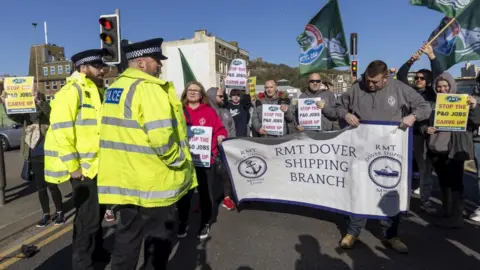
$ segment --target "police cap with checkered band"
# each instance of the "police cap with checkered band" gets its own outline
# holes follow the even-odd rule
[[[76,54],[71,57],[71,60],[74,64],[76,69],[77,68],[82,65],[94,65],[96,64],[105,65],[105,64],[101,58],[105,55],[105,51],[101,49],[90,49],[92,50],[87,50]]]
[[[161,38],[152,39],[140,42],[129,44],[123,47],[127,60],[130,60],[142,57],[150,57],[156,60],[167,60],[168,58],[162,54],[161,43],[162,45],[163,39]]]

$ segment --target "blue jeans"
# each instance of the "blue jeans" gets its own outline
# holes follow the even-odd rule
[[[477,180],[478,198],[478,202],[480,205],[480,143],[475,143],[475,161],[477,172]]]
[[[390,217],[386,220],[382,220],[381,223],[382,232],[385,239],[390,239],[394,238],[398,236],[398,229],[400,221],[400,215],[395,215],[397,216]],[[347,225],[347,233],[358,238],[360,234],[362,229],[365,227],[367,220],[366,218],[362,218],[351,215],[352,216],[348,216]]]

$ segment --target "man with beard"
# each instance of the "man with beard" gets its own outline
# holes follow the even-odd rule
[[[143,241],[144,249],[144,268],[149,269],[166,269],[174,235],[175,213],[175,203],[197,185],[195,170],[190,152],[187,133],[187,127],[182,104],[178,98],[173,84],[159,79],[162,65],[161,60],[168,60],[162,53],[161,45],[164,39],[159,38],[126,45],[124,49],[129,68],[122,73],[106,92],[105,101],[102,107],[102,122],[100,130],[100,150],[98,186],[99,202],[103,204],[119,205],[120,218],[117,226],[111,264],[111,269],[135,269]]]
[[[436,100],[436,94],[431,85],[434,79],[444,71],[440,62],[436,57],[432,48],[430,45],[424,45],[419,51],[412,55],[412,56],[399,70],[397,74],[397,79],[409,85],[407,77],[409,70],[414,63],[420,59],[421,53],[424,53],[430,59],[432,71],[426,69],[422,69],[417,72],[414,78],[414,85],[412,86],[425,100],[431,104],[434,104]],[[436,209],[430,199],[433,184],[432,175],[433,166],[430,160],[426,155],[426,138],[419,129],[424,123],[420,122],[416,122],[413,128],[414,139],[413,140],[414,157],[418,170],[420,183],[419,184],[420,188],[415,190],[415,193],[420,194],[421,200],[420,208],[426,212],[432,214],[436,212]]]
[[[72,186],[74,202],[76,213],[74,224],[72,245],[73,269],[93,269],[94,261],[108,259],[108,254],[103,248],[103,241],[101,224],[105,210],[98,202],[97,183],[99,140],[101,109],[104,92],[102,88],[103,82],[103,69],[105,65],[102,59],[103,51],[94,49],[74,54],[71,59],[75,66],[75,71],[67,80],[66,85],[55,94],[55,98],[51,101],[50,126],[47,132],[44,146],[45,152],[45,182],[59,184],[70,180]]]
[[[255,106],[252,117],[252,122],[254,130],[259,133],[263,137],[267,136],[276,137],[280,137],[276,135],[268,135],[266,130],[263,127],[263,105],[267,104],[271,104],[280,105],[280,109],[284,114],[283,132],[283,136],[288,135],[288,123],[294,122],[294,109],[290,106],[290,101],[288,98],[284,98],[280,96],[276,82],[273,80],[268,80],[265,84],[265,94],[264,98],[257,100]]]
[[[314,73],[309,75],[309,85],[306,91],[300,95],[299,99],[314,98],[321,98],[321,100],[316,101],[317,108],[322,109],[321,122],[321,131],[330,131],[334,130],[334,124],[333,122],[337,120],[337,116],[335,108],[336,99],[335,96],[322,82],[320,74]],[[296,127],[300,131],[304,130],[303,126],[300,125]],[[296,112],[297,110],[296,116],[298,116],[298,104]]]

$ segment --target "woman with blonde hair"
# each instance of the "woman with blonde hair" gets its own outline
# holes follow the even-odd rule
[[[197,162],[193,154],[198,183],[198,191],[200,198],[201,220],[200,228],[198,232],[198,237],[202,240],[208,238],[210,231],[211,219],[214,200],[212,190],[215,183],[216,177],[215,163],[218,156],[218,146],[227,135],[227,131],[221,121],[214,108],[210,106],[207,94],[202,84],[197,81],[189,82],[181,96],[181,100],[184,107],[184,112],[188,128],[195,126],[212,127],[212,135],[210,148],[211,152],[210,166]],[[191,198],[193,194],[191,190],[178,203],[179,220],[180,222],[177,234],[178,239],[187,237],[187,224]],[[190,131],[189,137],[193,136]]]

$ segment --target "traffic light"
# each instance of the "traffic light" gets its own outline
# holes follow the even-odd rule
[[[121,63],[121,46],[120,27],[119,14],[112,14],[110,15],[101,15],[99,20],[100,26],[101,49],[105,49],[106,53],[103,59],[105,63],[110,64],[117,64]]]
[[[358,70],[358,61],[355,60],[351,62],[351,76],[354,78],[358,78],[357,74]]]

